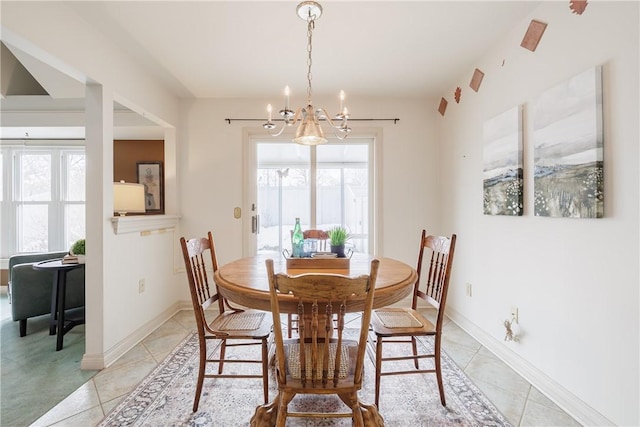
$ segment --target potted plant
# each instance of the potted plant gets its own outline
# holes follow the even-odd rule
[[[77,256],[78,260],[78,263],[84,263],[85,261],[86,252],[85,245],[85,239],[80,239],[73,243],[70,250],[70,254],[73,255]]]
[[[352,237],[345,227],[337,226],[328,231],[328,235],[330,240],[330,247],[332,253],[336,253],[338,257],[345,257],[344,249],[346,241]]]

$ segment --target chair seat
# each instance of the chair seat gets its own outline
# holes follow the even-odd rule
[[[343,379],[352,374],[355,367],[355,357],[357,356],[358,344],[356,341],[344,340],[341,346],[341,357],[338,378]],[[298,340],[289,340],[284,343],[285,347],[287,375],[294,379],[301,379],[301,366],[299,361],[300,351],[300,344]],[[330,342],[329,348],[328,378],[333,380],[335,368],[335,358],[337,342]],[[312,376],[312,359],[311,344],[307,342],[304,346],[305,350],[306,378],[311,380]],[[323,348],[324,344],[320,344],[318,352],[319,356],[318,365],[323,365]],[[323,372],[319,371],[316,374],[316,380],[320,380]]]
[[[236,338],[253,338],[260,339],[270,335],[272,323],[270,316],[265,312],[257,310],[247,310],[245,311],[225,311],[214,319],[210,324],[210,329],[219,335],[227,335]]]
[[[371,324],[375,334],[381,336],[393,336],[430,335],[435,333],[436,329],[434,324],[417,311],[409,308],[385,308],[374,310],[372,314]]]

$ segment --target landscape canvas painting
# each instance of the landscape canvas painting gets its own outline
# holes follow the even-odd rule
[[[520,106],[517,106],[485,122],[483,130],[483,169],[484,215],[504,215],[521,216],[523,212],[523,162],[522,139],[522,114]]]
[[[534,211],[536,216],[587,218],[602,218],[604,213],[602,97],[601,67],[598,66],[588,70],[544,92],[536,101],[533,108],[534,168]]]

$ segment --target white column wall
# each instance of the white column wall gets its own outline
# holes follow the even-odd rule
[[[104,143],[113,140],[113,99],[102,85],[90,84],[86,88],[86,188],[94,190],[86,193],[86,243],[89,260],[85,267],[85,281],[86,319],[85,349],[84,364],[91,360],[96,360],[100,366],[104,347],[104,286],[107,281],[109,263],[104,261],[104,249],[110,241],[110,236],[104,226],[104,218],[108,217],[113,204],[112,182],[113,174],[113,144]]]
[[[478,94],[467,88],[474,68],[460,72],[459,85],[464,89],[460,105],[450,102],[445,117],[439,120],[443,167],[452,179],[443,183],[442,201],[443,227],[459,234],[449,305],[452,316],[579,420],[588,425],[640,425],[639,360],[639,133],[638,2],[590,2],[582,17],[571,13],[566,2],[545,2],[529,17],[549,24],[535,53],[519,47],[530,20],[515,23],[514,30],[473,65],[486,73]],[[532,103],[541,92],[595,65],[603,65],[605,212],[604,219],[574,219],[535,217],[533,213],[533,176]],[[482,130],[484,121],[518,104],[524,105],[525,212],[523,217],[485,216],[482,209]],[[511,306],[517,306],[523,335],[520,343],[504,342],[504,320],[509,316]],[[465,296],[465,283],[472,283],[473,297]]]

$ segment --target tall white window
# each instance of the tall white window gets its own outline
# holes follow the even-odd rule
[[[74,241],[85,236],[85,155],[83,147],[0,147],[2,175],[1,224],[3,231],[1,238],[2,248],[0,257],[7,258],[14,253],[68,250]]]

